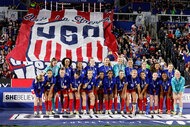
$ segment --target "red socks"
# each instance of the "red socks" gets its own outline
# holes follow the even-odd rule
[[[80,105],[80,99],[76,99],[76,111],[79,111]]]
[[[130,112],[129,106],[126,106],[127,112]]]
[[[48,101],[45,101],[45,106],[47,112],[48,110]]]
[[[169,112],[170,108],[170,98],[167,98],[167,109]]]
[[[52,101],[48,101],[49,111],[51,111],[52,103]]]
[[[56,109],[58,109],[59,105],[59,97],[56,97],[55,106]]]
[[[173,104],[174,100],[172,98],[170,101],[171,110],[174,110],[174,105],[173,107],[174,103]]]
[[[150,110],[153,111],[153,106],[150,106]]]
[[[125,99],[121,98],[121,111],[123,111],[125,104]],[[116,111],[117,111],[117,110],[116,109]]]
[[[108,101],[105,100],[105,109],[108,110]]]
[[[160,110],[163,110],[163,103],[164,99],[162,98],[160,98],[160,105],[159,106]],[[156,108],[156,106],[154,107]],[[155,109],[155,110],[156,110],[157,109]]]
[[[143,101],[143,111],[145,111],[146,110],[147,98],[144,98]]]
[[[95,106],[97,112],[98,110],[98,100],[95,100]]]
[[[114,106],[116,112],[117,110],[117,97],[115,97],[114,100]]]
[[[82,106],[82,109],[85,110],[86,110],[86,106]]]
[[[70,99],[69,101],[69,105],[70,111],[73,111],[73,99]]]
[[[142,111],[142,99],[139,99],[138,103],[139,101],[138,105],[139,103],[139,110]]]
[[[64,108],[66,111],[68,104],[68,97],[64,97],[65,101],[64,104]]]
[[[39,111],[42,111],[42,105],[39,105]]]
[[[34,106],[34,111],[37,112],[37,106]]]
[[[94,105],[90,105],[90,109],[93,109],[94,107]]]
[[[155,106],[155,110],[157,110],[157,106]]]
[[[113,109],[112,108],[113,100],[109,100],[109,110]]]

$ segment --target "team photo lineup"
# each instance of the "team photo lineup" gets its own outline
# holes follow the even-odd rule
[[[168,64],[167,69],[162,69],[159,63],[154,63],[151,67],[151,69],[147,69],[147,62],[144,61],[139,69],[135,68],[133,64],[133,60],[129,58],[127,63],[128,67],[127,68],[123,61],[123,57],[119,56],[116,63],[113,67],[108,57],[104,58],[103,65],[99,67],[95,66],[95,61],[92,57],[89,61],[88,65],[84,69],[82,62],[77,62],[75,70],[71,66],[72,61],[68,58],[64,58],[62,61],[62,65],[60,68],[56,65],[58,61],[54,58],[52,58],[50,65],[46,67],[46,68],[42,74],[36,76],[32,83],[31,90],[35,97],[34,108],[34,114],[37,115],[37,105],[39,101],[39,114],[42,115],[42,93],[45,97],[45,107],[46,115],[50,115],[53,113],[70,113],[72,116],[75,112],[78,116],[80,113],[85,114],[110,114],[131,114],[136,115],[136,113],[143,114],[147,113],[147,95],[151,96],[150,97],[150,113],[153,114],[173,113],[175,116],[177,113],[177,101],[179,101],[179,108],[178,115],[182,115],[183,107],[182,97],[184,90],[185,79],[183,78],[178,70],[174,70],[173,64]],[[121,97],[120,106],[120,111],[117,110],[118,105],[117,98]],[[165,100],[166,110],[163,110],[164,99]],[[126,104],[126,112],[124,112],[124,107]],[[58,109],[60,101],[61,109]],[[104,111],[103,105],[106,107]],[[81,107],[81,111],[79,111],[80,105]],[[112,109],[112,104],[114,108]]]

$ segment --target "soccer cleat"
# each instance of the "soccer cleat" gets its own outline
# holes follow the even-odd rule
[[[105,113],[105,115],[108,115],[108,110],[106,110]]]
[[[73,115],[73,111],[70,111],[70,115]]]
[[[144,112],[140,111],[139,110],[139,114],[142,114]]]
[[[115,114],[118,114],[117,110],[116,112],[115,110]]]
[[[182,114],[182,112],[180,112],[177,114],[181,116]]]
[[[163,110],[159,110],[159,113],[162,114],[163,114]]]
[[[34,115],[37,115],[37,112],[35,110]]]
[[[65,110],[64,109],[63,114],[67,114],[67,111]]]
[[[52,115],[52,111],[49,111],[49,115]]]
[[[49,111],[46,111],[46,115],[49,115]]]
[[[171,114],[175,113],[173,112],[175,111],[171,110]]]
[[[124,113],[124,111],[121,111],[122,116]]]
[[[176,115],[178,113],[175,111],[174,110],[173,115]]]
[[[169,109],[166,113],[169,114],[171,113]]]
[[[83,110],[83,115],[87,115],[87,111],[85,110]]]
[[[150,114],[154,114],[154,112],[152,111],[150,111]]]
[[[53,115],[54,114],[57,113],[53,110],[51,111]]]
[[[154,110],[156,111],[153,113],[158,114],[158,110]]]
[[[100,114],[100,111],[97,111],[96,114]]]
[[[61,112],[62,114],[64,111],[64,109],[62,109]]]
[[[145,114],[145,111],[143,111],[143,114]]]
[[[42,115],[43,114],[42,111],[39,111],[39,115]]]
[[[74,110],[74,115],[76,112],[76,110]]]
[[[93,110],[90,110],[89,113],[91,115],[95,114],[94,113]]]
[[[108,111],[111,116],[113,114],[111,110]]]
[[[85,110],[81,109],[81,113],[83,113],[83,111]]]
[[[127,114],[130,114],[130,112],[127,112]]]
[[[99,111],[99,114],[102,114],[103,112],[104,111]]]
[[[79,115],[79,113],[80,112],[76,111],[76,115]]]

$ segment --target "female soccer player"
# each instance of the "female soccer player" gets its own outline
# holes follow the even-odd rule
[[[153,98],[154,100],[154,104],[155,108],[154,108],[156,115],[158,112],[158,95],[160,88],[160,83],[161,85],[159,78],[158,77],[158,73],[157,72],[153,72],[152,77],[150,80],[149,85],[150,100],[150,108],[151,112],[149,113],[153,114],[154,113],[153,110]]]
[[[52,100],[51,102],[53,95],[54,87],[56,83],[56,78],[54,78],[52,74],[52,70],[50,69],[48,70],[47,71],[47,76],[45,78],[45,93],[44,91],[45,97],[45,103],[46,111],[46,115],[51,115],[52,113]],[[49,106],[49,111],[48,109]]]
[[[86,76],[86,70],[84,69],[83,68],[82,62],[77,62],[76,69],[75,68],[74,73],[77,71],[81,72],[80,77],[83,78]]]
[[[55,77],[56,78],[58,74],[59,70],[59,66],[57,64],[57,59],[56,58],[52,58],[49,66],[47,66],[42,74],[44,75],[48,72],[46,71],[50,69],[51,71],[52,69],[52,73],[53,77]],[[54,110],[55,106],[56,107],[56,111],[58,111],[59,98],[59,94],[54,90],[53,92],[52,103],[52,112],[55,113]],[[54,95],[56,98],[56,102],[54,99]]]
[[[44,83],[44,78],[42,74],[38,75],[40,76],[36,76],[36,77],[33,81],[31,88],[32,94],[34,94],[34,100],[35,98],[34,103],[34,115],[37,115],[37,104],[39,100],[39,115],[42,115],[42,95],[44,91],[45,81]]]
[[[140,86],[139,77],[138,79],[137,75],[138,77],[137,70],[133,69],[135,70],[132,70],[131,74],[128,78],[127,94],[126,102],[127,114],[131,113],[130,112],[129,108],[130,94],[128,93],[131,93],[132,99],[131,103],[132,101],[132,110],[133,108],[132,113],[134,116],[136,112],[136,102],[137,104],[136,99],[136,89],[139,84]]]
[[[119,96],[121,97],[121,114],[124,114],[123,109],[124,109],[125,101],[125,95],[126,97],[125,93],[127,88],[127,83],[128,85],[127,79],[124,75],[124,71],[122,70],[119,71],[119,76],[116,77],[116,84],[114,93],[115,95],[113,96],[115,96],[114,100],[115,114],[117,114],[117,96],[119,92]]]
[[[110,69],[107,73],[107,75],[104,79],[103,81],[104,89],[105,106],[106,111],[105,114],[109,114],[107,113],[112,114],[113,114],[111,111],[113,102],[112,98],[113,100],[113,89],[116,83],[116,80],[114,76],[113,75],[113,71],[111,70]],[[108,100],[109,102],[109,108],[108,105]]]
[[[140,73],[140,79],[139,77],[140,85],[138,88],[138,95],[139,109],[140,111],[139,112],[140,114],[145,113],[147,101],[147,93],[149,82],[149,78],[147,76],[149,75],[146,75],[146,72],[142,71]],[[143,112],[142,109],[142,103],[143,105]]]
[[[104,72],[99,72],[99,76],[96,81],[96,90],[97,92],[95,94],[95,106],[97,113],[98,114],[102,114],[103,112],[103,99],[104,87],[103,83],[104,77]],[[99,101],[99,111],[98,108],[98,99]]]
[[[156,63],[152,65],[150,70],[151,72],[151,77],[153,73],[156,72],[158,74],[158,78],[161,79],[162,69],[161,71],[160,64],[158,63]]]
[[[109,58],[105,57],[107,58],[104,58],[104,65],[103,65],[99,68],[99,72],[103,71],[104,72],[104,76],[107,76],[107,72],[110,70],[114,70],[113,69],[110,62]]]
[[[92,70],[93,72],[93,77],[96,77],[97,79],[98,73],[98,68],[99,67],[95,66],[95,61],[92,57],[89,62],[89,63],[88,67],[87,65],[85,69],[87,73],[88,70]]]
[[[180,72],[177,70],[175,70],[175,77],[172,78],[171,83],[173,92],[174,104],[174,113],[172,114],[176,115],[177,113],[177,100],[179,100],[179,111],[178,115],[182,115],[183,105],[182,98],[184,91],[185,80],[184,77],[182,77]]]
[[[94,87],[96,83],[96,80],[94,76],[93,78],[93,72],[92,70],[88,70],[87,75],[87,76],[83,81],[82,89],[83,87],[82,94],[82,102],[83,114],[86,114],[86,94],[88,98],[89,96],[90,103],[90,107],[87,108],[90,108],[90,112],[91,116],[93,114],[93,110],[94,106],[95,98],[93,91],[94,91]]]
[[[65,68],[63,67],[61,68],[60,69],[59,74],[57,78],[58,82],[57,80],[58,87],[61,92],[60,92],[64,98],[65,101],[64,105],[64,109],[63,106],[63,99],[62,101],[63,98],[61,98],[60,103],[61,101],[61,105],[62,111],[61,112],[65,114],[66,114],[66,111],[68,103],[68,91],[67,91],[69,87],[70,83],[70,78],[66,75],[65,70]]]
[[[76,102],[76,114],[79,115],[80,101],[80,88],[83,82],[83,78],[80,76],[81,72],[80,70],[76,71],[75,71],[74,75],[71,79],[70,84],[70,89],[68,90],[69,94],[69,100],[70,114],[73,114],[73,95],[75,96]]]
[[[163,71],[162,76],[160,87],[161,88],[160,91],[160,99],[159,110],[160,108],[159,113],[162,114],[163,112],[163,104],[164,98],[166,95],[166,103],[167,113],[170,114],[170,99],[171,85],[171,80],[168,79],[170,78],[168,78],[166,73],[164,72]]]
[[[138,69],[138,74],[140,78],[140,74],[143,70],[145,72],[146,76],[146,78],[149,78],[150,76],[150,71],[151,70],[147,69],[147,62],[145,60],[144,63],[143,61],[140,69]]]
[[[72,60],[69,58],[65,58],[62,60],[62,64],[64,68],[65,66],[65,72],[68,77],[71,78],[72,74],[73,76],[73,71],[71,67],[72,63]]]
[[[118,63],[114,65],[113,68],[114,73],[115,77],[119,76],[119,73],[121,69],[124,73],[124,77],[125,75],[125,69],[126,67],[123,63],[123,59],[120,55],[120,57],[118,57],[117,62]]]
[[[133,67],[133,61],[134,60],[130,59],[128,61],[128,67],[125,68],[125,72],[127,77],[131,75],[132,70],[136,68]]]

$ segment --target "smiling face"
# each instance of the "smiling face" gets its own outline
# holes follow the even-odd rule
[[[118,61],[117,59],[118,64],[122,64],[123,59],[120,57],[119,56]]]
[[[144,80],[146,76],[145,72],[141,72],[140,75],[141,79],[143,79]]]
[[[65,74],[65,70],[60,70],[59,73],[61,78],[63,78]]]
[[[82,62],[78,62],[77,65],[78,69],[80,69],[80,71],[83,67]]]
[[[120,71],[119,74],[120,79],[122,79],[124,76],[124,72],[122,71]]]
[[[54,68],[57,64],[57,61],[53,61],[52,64]]]
[[[108,78],[112,78],[113,74],[112,70],[111,72],[110,70],[107,75],[108,75]]]
[[[109,60],[109,58],[105,58],[104,61],[104,65],[107,66],[108,66]]]
[[[143,62],[142,65],[142,69],[146,69],[147,67],[147,66],[146,62]]]
[[[100,72],[99,76],[102,80],[104,77],[104,72]]]
[[[162,79],[165,81],[167,78],[167,74],[165,73],[162,74]]]
[[[176,79],[179,79],[181,75],[179,71],[175,71],[175,75]]]
[[[173,65],[171,64],[168,65],[168,70],[171,71],[173,70]]]
[[[131,74],[132,76],[132,78],[136,78],[137,76],[137,70],[132,70]]]
[[[156,80],[158,78],[158,74],[157,73],[153,73],[152,78],[153,76],[153,80]]]
[[[67,66],[68,67],[70,63],[70,61],[71,60],[67,59],[65,61],[65,66]]]
[[[91,79],[93,75],[93,73],[90,69],[87,73],[88,79]]]
[[[155,65],[155,69],[158,70],[160,69],[160,66],[157,62]]]
[[[90,59],[89,63],[91,67],[92,65],[92,68],[95,64],[95,60],[94,59]]]
[[[47,71],[48,78],[51,78],[52,76],[52,71]]]
[[[133,60],[129,60],[128,63],[129,67],[132,68],[133,66]]]

